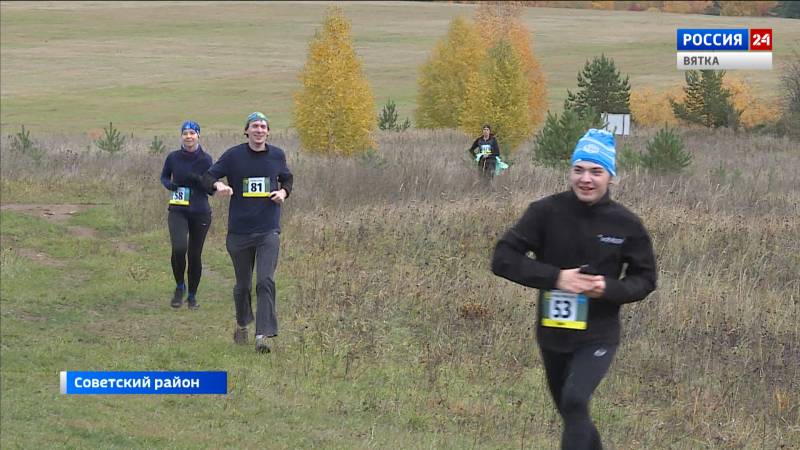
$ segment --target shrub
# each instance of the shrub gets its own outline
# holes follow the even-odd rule
[[[598,114],[593,109],[589,108],[584,115],[567,109],[560,115],[548,113],[544,126],[536,136],[534,152],[534,159],[539,162],[551,166],[557,166],[568,162],[580,137],[590,128],[599,128],[603,126]]]
[[[382,130],[398,131],[403,131],[407,129],[411,126],[410,120],[407,117],[402,124],[397,123],[398,115],[395,103],[389,98],[383,107],[381,113],[377,118],[378,122],[378,128]]]
[[[110,153],[116,153],[124,149],[126,138],[114,127],[112,122],[110,122],[107,128],[103,128],[104,135],[95,142],[95,143],[99,149]]]
[[[630,97],[630,107],[632,118],[636,124],[644,126],[657,126],[663,124],[675,126],[679,123],[672,110],[670,103],[670,99],[675,100],[681,99],[683,95],[682,91],[678,88],[667,90],[660,90],[658,93],[649,87],[643,87],[632,89]]]
[[[36,144],[30,137],[30,131],[26,129],[22,124],[21,129],[18,133],[9,136],[11,150],[24,154],[28,156],[38,163],[44,155],[43,149]]]
[[[685,150],[684,145],[681,139],[674,131],[666,126],[658,131],[654,137],[647,144],[647,149],[641,156],[641,163],[645,168],[653,170],[669,172],[679,172],[690,165],[692,158],[692,154]]]
[[[633,149],[630,145],[626,143],[617,151],[617,164],[618,168],[628,170],[642,165],[641,157],[640,153]]]
[[[150,144],[149,149],[150,154],[159,155],[166,153],[166,147],[163,141],[160,136],[153,136],[153,139]]]

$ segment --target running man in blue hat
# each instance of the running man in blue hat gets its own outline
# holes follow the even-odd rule
[[[562,450],[602,449],[600,436],[589,415],[589,404],[592,394],[609,369],[620,340],[619,312],[623,304],[642,300],[656,288],[656,265],[651,240],[640,219],[632,212],[609,197],[609,184],[616,173],[614,136],[607,131],[590,129],[578,142],[571,159],[570,190],[543,198],[530,204],[521,218],[497,243],[492,260],[492,270],[497,275],[525,286],[539,289],[537,336],[550,392],[564,424],[561,442]],[[528,257],[530,251],[536,258]]]
[[[203,177],[203,183],[208,191],[231,197],[226,244],[234,268],[236,283],[233,292],[237,325],[234,332],[234,343],[246,344],[248,340],[248,325],[255,320],[255,347],[258,352],[265,353],[271,351],[267,339],[278,336],[278,325],[276,307],[276,290],[274,275],[278,261],[281,207],[292,191],[293,175],[287,165],[285,153],[282,149],[266,143],[270,134],[268,118],[258,111],[247,116],[244,129],[248,141],[228,149]],[[253,269],[257,269],[256,286],[257,310],[254,318],[251,299]],[[217,180],[226,177],[228,184]]]

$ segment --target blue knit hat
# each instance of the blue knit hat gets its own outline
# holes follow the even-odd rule
[[[199,136],[200,132],[200,125],[196,122],[190,120],[186,120],[182,125],[181,128],[181,133],[183,133],[183,131],[187,129],[191,129],[195,131]]]
[[[577,163],[583,161],[595,163],[601,166],[613,176],[616,176],[616,166],[615,159],[616,153],[614,135],[606,130],[589,129],[585,135],[579,140],[572,155],[571,162],[573,166]]]

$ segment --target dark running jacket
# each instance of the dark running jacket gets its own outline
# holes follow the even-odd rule
[[[208,199],[208,195],[198,178],[212,166],[212,159],[199,144],[196,151],[190,152],[182,148],[171,152],[166,158],[161,175],[161,183],[168,191],[175,191],[179,187],[187,187],[191,189],[188,206],[169,204],[168,210],[191,214],[209,214],[211,210]]]
[[[491,154],[495,156],[500,156],[500,151],[498,143],[494,135],[490,135],[488,140],[484,139],[482,135],[474,141],[472,145],[468,150],[468,152],[473,160],[475,159],[478,153],[482,152],[484,148],[491,150]],[[477,148],[478,152],[474,152]]]
[[[540,292],[537,314],[537,339],[542,349],[560,352],[571,352],[587,344],[618,344],[620,334],[619,310],[622,304],[642,300],[655,289],[657,276],[655,259],[650,238],[639,218],[625,207],[611,200],[608,193],[594,205],[584,203],[570,190],[531,203],[522,217],[497,243],[492,260],[492,271],[497,275],[528,287],[538,288]],[[561,269],[574,268],[589,264],[597,273],[605,276],[606,288],[603,298],[588,299],[587,330],[554,328],[542,326],[542,290],[554,289]],[[532,252],[536,259],[529,257],[527,252]],[[626,265],[624,276],[620,278]]]

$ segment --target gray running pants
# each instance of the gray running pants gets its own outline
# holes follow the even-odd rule
[[[232,261],[235,273],[236,282],[233,293],[237,324],[241,327],[249,325],[254,319],[251,301],[252,276],[254,267],[257,275],[256,282],[257,309],[255,318],[256,324],[255,334],[271,337],[278,335],[278,326],[276,312],[276,290],[274,276],[277,265],[279,250],[279,234],[275,230],[267,233],[241,234],[228,234],[226,240],[226,247]]]

